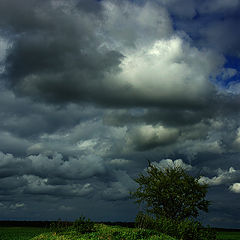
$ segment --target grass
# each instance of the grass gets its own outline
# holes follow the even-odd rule
[[[27,227],[0,227],[0,240],[29,240],[38,235],[42,233],[47,231],[48,230],[43,228]]]
[[[240,240],[240,232],[218,232],[217,235],[217,240]]]
[[[73,230],[69,230],[69,229],[60,233],[50,232],[52,233],[44,233],[32,239],[33,240],[85,240],[89,239],[96,240],[123,240],[121,239],[128,240],[148,240],[177,240],[173,238],[163,234],[157,233],[153,231],[149,230],[143,230],[134,228],[130,228],[115,226],[109,226],[102,224],[96,224],[96,231],[91,233],[80,234]]]
[[[88,239],[97,240],[133,240],[177,240],[173,238],[166,235],[157,233],[153,231],[133,228],[129,228],[117,226],[108,226],[104,224],[95,224],[96,232],[81,234],[70,228],[66,230],[59,233],[54,232],[50,232],[46,228],[26,227],[0,227],[0,240],[86,240]],[[217,233],[217,240],[240,240],[240,232],[226,232],[222,231]]]

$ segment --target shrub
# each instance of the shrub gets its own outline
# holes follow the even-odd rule
[[[87,219],[83,216],[82,216],[75,220],[75,221],[73,225],[73,228],[78,232],[83,234],[86,233],[90,233],[96,231],[94,222],[93,222],[89,219]]]
[[[146,214],[144,214],[141,210],[137,215],[135,219],[135,225],[137,228],[144,229],[155,229],[156,221],[154,221],[154,219],[150,216]]]
[[[50,225],[50,231],[52,231],[58,233],[65,231],[69,226],[69,223],[65,222],[60,219],[58,219],[58,221],[51,222]]]
[[[153,236],[153,232],[150,230],[140,229],[142,230],[136,231],[116,231],[112,233],[113,239],[116,240],[129,239],[134,240],[141,239],[145,239],[151,236],[152,234]]]
[[[176,223],[177,231],[177,236],[179,239],[190,240],[200,240],[201,238],[201,225],[199,222],[191,220],[186,220]]]
[[[158,231],[161,231],[171,236],[175,237],[179,239],[188,240],[216,240],[216,233],[210,227],[206,228],[204,228],[200,222],[192,219],[187,219],[180,221],[164,218],[160,218],[162,219],[157,220],[157,227],[156,227]]]
[[[201,239],[206,240],[216,240],[217,233],[216,230],[212,229],[210,226],[206,226],[208,227],[201,229],[201,232],[200,233]]]
[[[187,219],[180,221],[174,220],[169,218],[163,217],[156,219],[148,215],[141,212],[137,215],[135,222],[136,226],[136,227],[140,228],[156,230],[157,231],[178,239],[189,240],[215,240],[216,238],[216,233],[209,227],[204,229],[200,223],[200,222],[191,219]]]

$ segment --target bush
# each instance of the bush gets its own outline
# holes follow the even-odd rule
[[[136,227],[140,228],[156,230],[157,231],[168,235],[175,238],[185,240],[215,240],[216,238],[216,233],[209,227],[207,228],[203,228],[201,224],[197,221],[191,220],[192,219],[187,219],[180,221],[174,220],[164,217],[162,217],[158,219],[156,219],[148,215],[141,212],[140,211],[135,220]]]
[[[144,214],[141,210],[137,215],[135,219],[135,227],[142,229],[155,229],[156,223],[152,217],[146,214]]]
[[[152,236],[152,235],[156,234],[156,231],[147,230],[145,229],[140,229],[142,230],[134,231],[129,230],[127,231],[116,231],[112,233],[113,239],[116,240],[129,239],[134,240],[143,239],[147,239],[147,238]]]
[[[216,230],[213,229],[208,226],[208,227],[201,229],[201,239],[206,240],[216,240],[217,233]]]
[[[201,236],[202,234],[201,229],[201,225],[199,222],[191,220],[186,220],[176,223],[177,228],[177,232],[178,238],[186,240],[203,240]]]
[[[89,219],[87,219],[83,216],[82,216],[75,220],[75,221],[73,225],[73,228],[78,232],[83,234],[86,233],[90,233],[96,231],[95,227],[94,222],[93,222]]]
[[[58,221],[51,222],[50,225],[50,231],[52,231],[58,233],[65,231],[69,226],[69,223],[67,222],[65,222],[60,219],[58,219]]]

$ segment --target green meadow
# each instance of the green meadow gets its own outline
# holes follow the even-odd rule
[[[95,224],[96,230],[95,232],[88,233],[82,234],[78,233],[70,228],[60,232],[51,231],[45,228],[27,227],[0,227],[0,240],[85,240],[89,239],[96,240],[146,240],[144,239],[153,240],[178,240],[164,234],[159,233],[149,230],[140,229],[134,228],[129,228],[117,226],[108,226],[104,224]],[[217,232],[217,240],[240,240],[240,232]]]
[[[143,239],[156,240],[177,240],[164,234],[154,232],[150,230],[142,230],[134,228],[129,228],[117,226],[109,226],[102,224],[96,224],[96,231],[94,232],[82,234],[76,232],[75,230],[67,229],[58,233],[54,231],[49,231],[43,228],[19,227],[0,227],[0,240],[60,240],[84,240],[88,239],[97,240],[116,240],[120,239],[133,240]]]
[[[26,227],[0,227],[0,240],[28,240],[33,238],[34,237],[39,235],[44,232],[48,231],[50,231],[44,228]]]
[[[217,235],[217,240],[240,240],[240,232],[218,232]]]
[[[104,224],[95,224],[96,231],[89,233],[81,234],[72,229],[72,230],[67,229],[67,230],[60,233],[51,232],[49,233],[44,233],[32,239],[33,240],[85,240],[89,239],[96,240],[131,240],[145,239],[154,240],[176,240],[176,239],[166,235],[154,231],[142,229],[133,228],[129,228],[117,226],[108,226]]]

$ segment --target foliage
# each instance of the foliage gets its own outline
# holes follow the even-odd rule
[[[136,227],[142,228],[145,229],[152,229],[157,231],[179,239],[188,240],[215,240],[216,238],[216,234],[212,229],[208,228],[203,228],[203,226],[197,221],[195,221],[191,219],[185,219],[180,221],[178,220],[174,220],[169,218],[163,217],[157,219],[150,216],[142,212],[138,212],[140,213],[136,216],[136,222],[135,220]]]
[[[114,240],[169,240],[176,240],[176,239],[166,235],[158,232],[154,230],[142,229],[132,228],[128,228],[116,226],[109,226],[102,224],[95,224],[95,227],[96,231],[90,233],[80,234],[70,227],[67,231],[60,233],[54,233],[42,234],[37,237],[36,237],[31,240],[84,240],[88,239],[97,240],[109,239]]]
[[[50,231],[52,231],[58,233],[65,231],[69,226],[69,223],[67,222],[65,222],[60,219],[57,220],[59,221],[55,221],[51,222],[50,227]]]
[[[65,233],[48,232],[48,230],[44,228],[26,227],[0,227],[0,239],[3,240],[64,240],[83,240],[90,239],[97,240],[110,239],[114,240],[121,236],[126,236],[126,238],[122,237],[122,239],[135,239],[162,240],[177,240],[164,234],[158,233],[156,234],[156,230],[140,229],[132,228],[132,229],[115,226],[108,226],[101,224],[95,224],[96,232],[89,233],[85,234],[79,234],[71,229],[71,227],[67,228]],[[217,239],[223,239],[236,240],[240,239],[240,232],[218,232]],[[214,239],[207,236],[204,238],[209,240]],[[207,230],[213,231],[210,229],[204,229],[204,231],[209,231]],[[43,234],[39,234],[43,232]],[[33,238],[33,236],[37,236]],[[180,238],[177,239],[180,240]]]
[[[93,222],[89,219],[87,219],[83,216],[80,217],[76,220],[75,221],[73,226],[76,231],[83,234],[86,233],[94,232],[95,231],[95,227]]]
[[[63,233],[67,231],[69,232],[69,230],[74,231],[81,234],[93,232],[95,231],[95,227],[93,222],[89,219],[86,219],[86,217],[82,216],[77,219],[76,219],[74,223],[70,225],[69,222],[65,222],[60,219],[57,221],[52,222],[50,225],[50,230],[55,233]]]
[[[132,198],[134,198],[138,204],[146,203],[146,211],[151,214],[153,214],[157,219],[163,216],[167,218],[174,219],[182,220],[191,217],[197,217],[200,210],[207,212],[210,201],[205,200],[206,193],[208,188],[207,184],[199,184],[199,178],[195,178],[187,173],[182,167],[178,166],[168,167],[164,169],[160,169],[149,162],[149,166],[147,170],[147,175],[141,174],[135,180],[139,185],[138,190],[137,188],[136,192],[131,193]]]
[[[144,214],[141,210],[137,215],[135,219],[135,225],[137,228],[144,229],[153,229],[157,227],[155,227],[156,225],[156,221],[152,218],[154,217],[148,216],[150,215]]]

